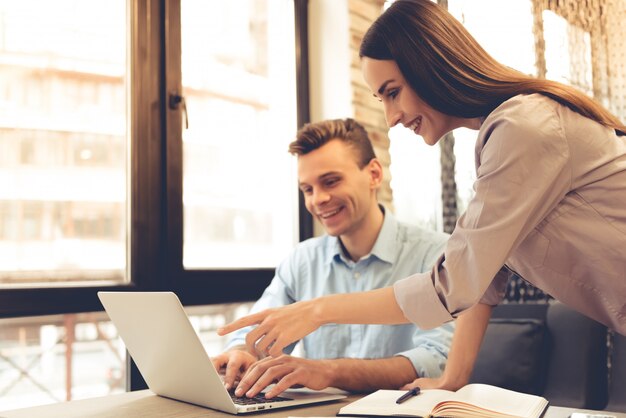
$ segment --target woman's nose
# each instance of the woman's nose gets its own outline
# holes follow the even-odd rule
[[[386,106],[385,109],[385,116],[388,127],[391,128],[396,125],[401,121],[402,117],[402,113],[398,110],[391,106]]]

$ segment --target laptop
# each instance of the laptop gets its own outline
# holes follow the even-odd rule
[[[256,398],[237,398],[226,390],[219,375],[191,324],[177,296],[171,292],[108,292],[100,291],[98,296],[110,318],[115,325],[126,347],[150,389],[158,395],[233,414],[238,414],[331,401],[345,398],[345,396],[321,391],[299,390],[284,391],[279,398],[265,399],[263,395]]]

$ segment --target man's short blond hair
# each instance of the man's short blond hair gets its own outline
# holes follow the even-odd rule
[[[305,155],[319,148],[332,140],[337,139],[349,145],[355,150],[357,157],[357,161],[359,168],[363,168],[376,156],[367,132],[362,125],[350,118],[342,119],[327,120],[319,122],[306,124],[296,133],[296,140],[289,144],[289,152],[294,155]]]

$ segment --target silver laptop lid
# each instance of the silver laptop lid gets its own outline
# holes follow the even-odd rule
[[[305,390],[288,391],[281,395],[290,399],[286,401],[248,405],[236,405],[225,388],[219,375],[191,324],[177,296],[171,292],[98,292],[99,297],[146,382],[151,390],[159,395],[234,414],[238,414],[343,399],[346,395]]]
[[[236,414],[237,408],[232,401],[210,359],[189,320],[177,296],[170,292],[97,292],[105,309],[116,326],[121,337],[150,389],[159,395]]]

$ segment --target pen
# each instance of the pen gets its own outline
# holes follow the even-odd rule
[[[410,398],[419,394],[420,392],[420,388],[418,387],[414,387],[416,388],[411,389],[405,393],[396,400],[396,404],[400,404],[404,402]]]

